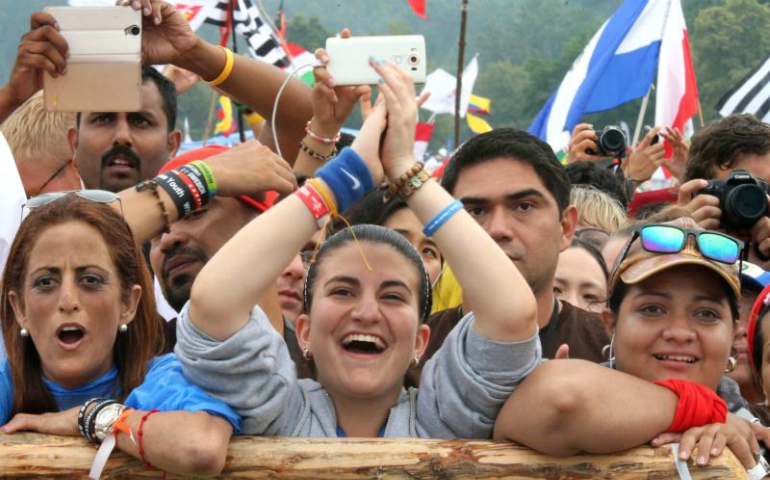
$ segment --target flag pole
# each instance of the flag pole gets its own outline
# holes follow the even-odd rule
[[[459,145],[460,133],[460,107],[462,91],[462,77],[464,61],[465,40],[468,9],[468,0],[462,0],[461,21],[461,26],[459,43],[458,64],[456,81],[455,104],[454,143],[455,149]]]
[[[246,138],[243,115],[241,110],[242,106],[233,99],[231,103],[233,112],[237,119],[240,143],[246,143]],[[238,52],[237,47],[237,43],[234,25],[234,3],[238,0],[231,0],[229,3],[229,11],[230,21],[229,19],[230,28],[228,33],[231,37],[232,51],[235,56]]]
[[[639,113],[636,126],[634,131],[633,140],[631,144],[632,149],[636,145],[639,139],[641,132],[642,126],[646,112],[649,98],[653,85],[651,84],[647,92],[643,98],[641,107]]]
[[[699,119],[701,129],[702,128],[704,127],[704,119],[701,104],[699,96],[697,100]]]
[[[203,146],[206,146],[208,140],[211,133],[214,116],[215,109],[219,94],[215,89],[212,89],[211,99],[210,104],[206,125],[203,136],[202,143]]]

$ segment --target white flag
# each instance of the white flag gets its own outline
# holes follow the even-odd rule
[[[437,69],[427,76],[425,85],[422,92],[428,91],[432,93],[427,101],[422,105],[422,108],[433,112],[439,114],[443,113],[454,114],[455,109],[456,89],[456,77],[441,69]],[[462,90],[460,106],[460,116],[465,117],[468,107],[475,82],[478,75],[478,54],[469,63],[464,70],[462,78]]]

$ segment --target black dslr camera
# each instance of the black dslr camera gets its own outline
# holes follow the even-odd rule
[[[600,130],[594,130],[597,136],[596,145],[597,143],[597,150],[593,150],[589,148],[584,151],[590,155],[603,156],[613,158],[624,158],[626,154],[626,139],[622,130],[617,126],[606,126]]]
[[[756,178],[747,171],[743,170],[735,170],[726,180],[710,180],[707,186],[694,195],[707,194],[717,197],[720,202],[719,206],[722,211],[720,226],[727,231],[750,228],[760,219],[764,216],[769,216],[766,194],[770,191],[770,184]]]

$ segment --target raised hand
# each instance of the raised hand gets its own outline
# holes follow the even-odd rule
[[[712,195],[693,195],[697,192],[708,186],[708,181],[701,179],[695,179],[685,183],[680,187],[678,197],[678,206],[689,211],[694,219],[702,228],[706,229],[715,230],[719,228],[722,210],[719,207],[719,199]]]
[[[409,74],[399,67],[377,60],[373,60],[369,62],[381,77],[382,81],[379,86],[380,96],[384,98],[387,109],[387,128],[382,147],[382,164],[386,175],[392,181],[397,178],[416,162],[413,151],[418,108],[414,85]]]
[[[291,193],[296,187],[296,180],[290,165],[271,150],[256,140],[250,140],[231,149],[207,159],[206,163],[210,166],[216,180],[219,194],[225,196],[252,195],[265,190],[275,190],[283,194]]]
[[[659,141],[653,144],[653,140],[660,130],[660,127],[655,127],[649,131],[629,156],[626,162],[625,174],[627,178],[638,184],[643,182],[649,180],[655,171],[665,161],[665,148],[662,142]]]
[[[355,107],[357,102],[364,97],[371,98],[371,89],[368,85],[352,86],[337,86],[333,78],[325,67],[331,59],[325,49],[319,47],[315,52],[316,57],[323,65],[314,68],[315,85],[311,97],[313,109],[313,117],[311,121],[311,130],[324,136],[332,137],[338,132]],[[347,29],[342,29],[341,38],[349,38],[351,32]]]
[[[684,176],[685,167],[689,152],[689,147],[685,141],[683,136],[679,130],[675,128],[669,128],[660,130],[660,134],[669,144],[673,150],[673,154],[671,158],[665,161],[665,165],[675,178],[681,182]]]
[[[36,12],[31,15],[30,22],[30,31],[23,36],[19,44],[15,61],[8,82],[4,88],[5,94],[14,107],[20,105],[43,87],[43,73],[46,72],[55,77],[67,73],[66,60],[69,54],[67,42],[59,32],[59,26],[53,17],[45,12]]]
[[[142,49],[142,63],[147,64],[165,64],[176,63],[195,46],[199,39],[192,31],[184,17],[170,4],[160,0],[118,0],[117,5],[130,7],[136,10],[142,10],[143,18]]]
[[[383,132],[387,125],[387,111],[384,99],[379,97],[371,113],[363,124],[359,133],[350,147],[365,161],[372,175],[375,187],[381,183],[384,175],[382,161],[380,157],[380,144]]]
[[[586,153],[586,149],[590,149],[596,152],[597,146],[597,136],[593,129],[593,125],[582,123],[576,126],[573,130],[569,145],[568,158],[569,163],[573,163],[583,161],[600,161],[605,159],[605,157],[592,155]]]

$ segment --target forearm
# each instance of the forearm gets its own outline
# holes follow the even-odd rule
[[[244,326],[248,320],[250,310],[257,302],[260,294],[270,287],[307,241],[319,228],[308,209],[296,195],[292,195],[250,222],[226,243],[201,270],[193,286],[190,303],[190,318],[196,326],[217,340],[224,341]],[[254,261],[259,262],[256,269]]]
[[[445,259],[449,263],[463,288],[463,292],[471,303],[476,317],[475,330],[491,340],[507,342],[523,341],[532,337],[536,330],[536,302],[530,287],[511,261],[493,240],[465,210],[461,209],[447,220],[433,236]],[[421,221],[425,225],[455,199],[435,182],[431,180],[407,199],[407,203]]]
[[[549,455],[568,456],[582,451],[599,454],[610,453],[642,445],[668,429],[673,419],[678,399],[677,395],[665,388],[621,372],[582,360],[554,360],[541,365],[518,386],[499,414],[495,427],[495,439],[520,442],[529,447]]]
[[[168,216],[169,225],[179,219],[179,212],[170,195],[160,187],[157,188],[158,197],[149,189],[138,191],[133,186],[120,192],[120,203],[115,208],[122,208],[123,217],[129,226],[137,242],[141,244],[161,234],[166,226],[166,220],[163,213],[164,209]]]
[[[288,74],[278,68],[263,62],[240,55],[235,55],[232,71],[228,78],[217,87],[228,94],[227,95],[258,113],[270,124],[272,120],[273,108],[277,94]],[[310,100],[310,88],[305,84],[296,78],[292,78],[281,94],[276,119],[276,126],[283,156],[285,158],[295,158],[298,148],[298,143],[304,134],[303,129],[305,123],[312,115]],[[194,49],[178,62],[178,66],[192,71],[205,80],[211,80],[218,77],[224,68],[226,60],[224,52],[217,47],[199,39]],[[262,142],[268,144],[272,142]]]
[[[225,419],[202,412],[173,411],[155,413],[147,417],[142,427],[142,435],[140,440],[139,431],[141,419],[147,415],[147,411],[135,411],[126,420],[137,443],[133,443],[127,435],[120,433],[117,438],[118,448],[135,457],[140,458],[138,446],[141,442],[145,460],[158,469],[185,475],[215,475],[223,469],[232,432],[232,426]]]
[[[302,140],[311,152],[308,152],[301,148],[298,153],[293,168],[295,174],[310,177],[314,176],[316,171],[324,165],[325,161],[315,157],[311,153],[315,154],[316,156],[327,157],[330,159],[332,154],[335,150],[335,144],[325,144],[314,139],[307,134]],[[326,134],[318,132],[321,135],[327,136],[331,138],[338,132],[333,132],[330,134]]]
[[[12,96],[8,90],[7,85],[0,89],[0,125],[24,102],[20,102],[14,98]]]

